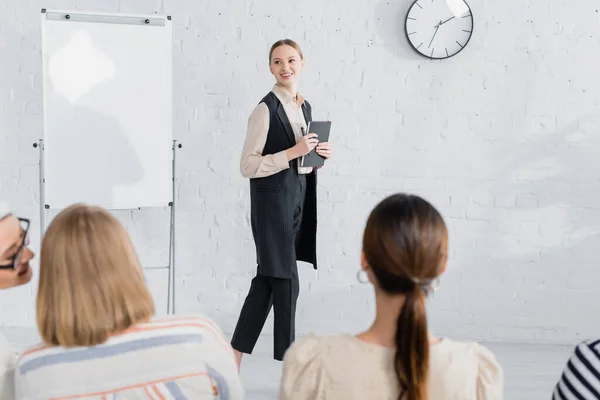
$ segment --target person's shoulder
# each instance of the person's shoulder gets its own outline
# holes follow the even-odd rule
[[[577,344],[573,350],[564,368],[560,378],[554,389],[554,398],[559,399],[566,398],[564,391],[573,392],[573,396],[577,396],[577,398],[591,398],[592,394],[586,389],[593,386],[596,387],[600,384],[600,366],[600,339],[593,339],[583,341]]]
[[[192,314],[190,315],[168,316],[156,317],[145,323],[137,325],[137,329],[157,330],[162,328],[165,329],[174,329],[197,328],[205,330],[211,330],[221,332],[220,327],[210,318],[202,314]]]
[[[430,352],[433,357],[442,360],[453,360],[453,363],[465,366],[472,366],[481,373],[496,375],[502,375],[502,368],[493,352],[483,345],[477,342],[471,341],[456,341],[448,339],[444,339],[437,344],[432,346]]]
[[[494,400],[503,398],[504,382],[504,372],[500,363],[492,351],[485,346],[477,342],[464,342],[445,339],[432,347],[431,353],[441,367],[449,372],[451,365],[456,369],[473,371],[475,380],[479,393],[483,393],[485,399]]]
[[[578,347],[583,347],[591,350],[595,352],[599,352],[600,350],[600,338],[595,338],[597,339],[591,339],[580,342],[577,346]]]
[[[448,338],[443,338],[437,343],[432,345],[432,349],[442,349],[446,351],[477,351],[481,347],[485,347],[485,346],[475,341],[465,341],[455,340]]]
[[[269,109],[276,105],[279,101],[276,95],[273,91],[270,91],[262,98],[258,104],[258,105],[263,104]]]
[[[15,351],[13,347],[8,341],[4,335],[0,334],[0,362],[3,363],[8,360],[13,360],[15,357]]]
[[[326,337],[326,336],[322,335],[318,335],[313,333],[310,333],[294,341],[290,347],[290,350],[299,350],[297,349],[303,350],[315,347],[315,346],[319,346]]]
[[[17,358],[16,365],[18,365],[20,371],[24,372],[28,372],[28,365],[35,364],[36,359],[58,354],[60,354],[66,351],[65,347],[52,345],[45,343],[41,342],[27,348],[22,352],[21,352]]]
[[[317,335],[311,333],[295,341],[286,352],[284,356],[284,365],[288,368],[294,368],[301,365],[308,366],[312,368],[320,368],[322,363],[324,342],[327,342],[328,338],[322,335]]]
[[[571,360],[578,360],[591,365],[596,366],[600,365],[600,339],[591,339],[580,342],[576,345],[572,352]],[[600,368],[596,368],[596,371],[600,372]]]
[[[261,101],[255,106],[251,113],[251,117],[253,116],[255,117],[265,115],[269,116],[269,106],[263,101]]]
[[[210,318],[202,314],[191,314],[193,315],[170,316],[155,318],[148,322],[134,326],[129,330],[132,332],[141,332],[142,336],[159,336],[164,335],[173,336],[184,335],[193,340],[193,336],[201,337],[201,342],[208,346],[216,345],[230,351],[229,343],[219,325]]]
[[[484,345],[475,341],[456,341],[445,337],[442,341],[432,346],[432,351],[442,353],[454,353],[456,354],[461,353],[468,357],[476,360],[482,357],[489,358],[495,360],[494,354]]]
[[[14,391],[14,372],[17,360],[14,348],[2,334],[0,334],[0,399],[11,399],[15,398]]]
[[[318,334],[311,333],[295,341],[288,351],[290,355],[296,362],[305,363],[314,362],[318,359],[329,356],[340,350],[344,351],[353,343],[352,336],[348,334]]]
[[[322,393],[328,385],[329,377],[329,369],[326,362],[327,356],[323,350],[323,345],[333,339],[332,337],[321,335],[309,334],[295,341],[292,345],[286,352],[284,356],[279,399],[313,399],[318,397],[316,393]]]
[[[319,334],[311,333],[304,336],[295,342],[293,344],[300,346],[306,346],[310,344],[317,344],[321,346],[330,346],[345,345],[349,342],[353,340],[353,336],[349,334]]]

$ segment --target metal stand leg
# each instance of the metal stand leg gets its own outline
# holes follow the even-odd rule
[[[45,210],[49,208],[45,203],[45,186],[44,163],[44,139],[39,139],[38,143],[34,143],[33,147],[39,149],[39,158],[38,162],[39,172],[39,186],[40,192],[39,196],[40,208],[40,244],[45,230]]]
[[[182,147],[182,144],[177,144],[177,140],[173,140],[173,144],[172,151],[173,149],[172,168],[172,179],[173,189],[172,202],[169,204],[171,208],[170,217],[170,232],[169,255],[168,289],[167,312],[169,314],[175,314],[175,236],[175,215],[176,193],[176,157],[177,149]]]

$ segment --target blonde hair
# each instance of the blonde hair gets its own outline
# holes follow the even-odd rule
[[[271,47],[269,53],[269,63],[271,63],[272,59],[272,55],[275,49],[281,46],[287,45],[295,49],[298,53],[302,61],[304,59],[302,51],[299,45],[294,40],[290,39],[281,39],[274,43]]]
[[[127,232],[118,220],[104,209],[75,203],[58,214],[49,226],[42,242],[39,283],[36,308],[38,330],[43,340],[48,344],[66,346],[91,346],[103,343],[112,335],[123,331],[137,323],[144,322],[154,315],[155,309],[152,297],[146,285],[139,261]]]

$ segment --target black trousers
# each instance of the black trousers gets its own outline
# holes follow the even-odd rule
[[[291,265],[292,271],[291,279],[278,278],[260,275],[257,268],[257,274],[252,280],[250,289],[243,306],[234,332],[231,344],[234,349],[244,353],[251,354],[271,309],[274,308],[274,358],[279,361],[283,360],[284,353],[295,339],[295,321],[296,305],[299,292],[299,283],[297,265]],[[296,236],[299,231],[302,219],[302,213],[306,190],[306,180],[304,175],[299,175],[294,201],[294,229]]]

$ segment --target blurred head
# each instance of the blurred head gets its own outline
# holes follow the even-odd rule
[[[29,243],[28,234],[29,221],[15,216],[5,204],[0,204],[0,289],[4,289],[22,285],[29,282],[32,277],[32,271],[29,263],[34,255],[28,246]]]
[[[395,366],[400,385],[404,389],[407,400],[425,400],[427,396],[429,349],[425,304],[425,298],[433,283],[445,270],[447,258],[448,236],[447,228],[439,212],[427,201],[417,196],[402,194],[396,194],[385,199],[375,207],[368,218],[363,239],[362,267],[367,271],[369,278],[380,295],[387,296],[401,296],[405,298],[397,321]]]
[[[90,346],[103,343],[112,335],[123,331],[137,323],[145,322],[154,315],[154,302],[144,280],[140,264],[128,234],[118,220],[103,208],[76,204],[65,209],[54,218],[47,230],[42,243],[39,286],[37,298],[37,324],[41,336],[46,343],[64,346]]]
[[[291,87],[297,84],[299,76],[303,69],[305,64],[301,49],[297,43],[290,39],[283,39],[274,43],[271,48],[269,54],[270,71],[274,76],[278,85],[285,87]]]

